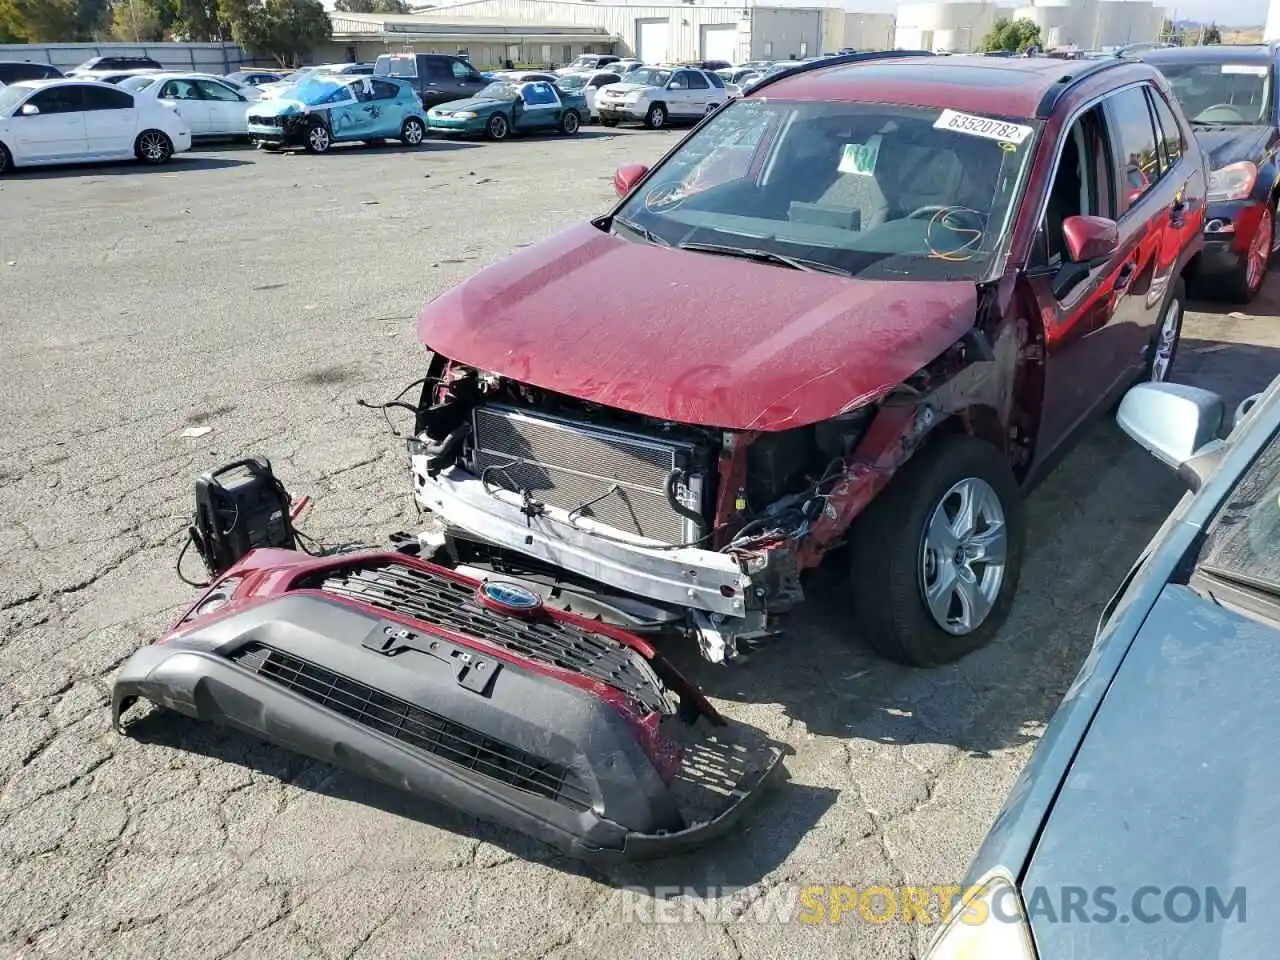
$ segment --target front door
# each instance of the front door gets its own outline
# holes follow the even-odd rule
[[[487,85],[488,81],[470,64],[461,60],[451,60],[450,65],[450,71],[458,99],[468,98],[474,96]]]
[[[684,117],[695,115],[700,115],[703,111],[693,106],[693,92],[690,88],[693,72],[689,70],[679,70],[674,73],[668,83],[666,89],[665,97],[668,113],[673,116]]]
[[[532,131],[549,129],[558,125],[561,107],[560,101],[553,85],[544,81],[536,81],[522,85],[520,108],[516,125],[521,131]]]
[[[451,61],[442,57],[428,57],[420,59],[418,65],[421,81],[422,103],[428,108],[450,101],[463,98],[468,95],[459,93],[450,65]]]
[[[54,87],[39,91],[26,100],[11,120],[16,143],[15,159],[28,162],[75,159],[89,153],[80,91],[81,87],[68,85]],[[29,107],[35,111],[23,113]]]

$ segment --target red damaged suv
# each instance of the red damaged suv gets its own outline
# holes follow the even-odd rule
[[[1165,379],[1175,358],[1185,300],[1183,275],[1201,250],[1207,180],[1204,158],[1157,71],[1135,61],[910,57],[872,62],[820,61],[781,74],[709,116],[651,169],[624,166],[615,178],[621,200],[610,214],[570,228],[473,277],[425,307],[419,333],[432,352],[410,449],[415,498],[440,521],[420,538],[438,560],[483,576],[497,569],[552,604],[638,632],[686,631],[711,661],[723,661],[774,632],[812,584],[804,574],[820,564],[839,565],[850,631],[895,661],[924,665],[952,660],[988,641],[1005,618],[1016,590],[1024,535],[1023,493],[1057,461],[1085,426],[1137,378]],[[601,320],[602,299],[628,304],[622,319]]]

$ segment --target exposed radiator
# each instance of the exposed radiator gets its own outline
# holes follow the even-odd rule
[[[514,408],[492,405],[474,409],[474,470],[492,487],[528,492],[537,500],[623,531],[667,544],[689,543],[699,537],[697,524],[676,512],[665,497],[667,476],[675,469],[685,471],[685,480],[675,489],[680,503],[701,513],[704,478],[693,469],[697,452],[691,444],[634,434],[543,415],[532,415]]]

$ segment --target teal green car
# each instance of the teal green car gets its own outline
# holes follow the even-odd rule
[[[589,109],[585,96],[560,89],[554,84],[543,81],[517,82],[498,80],[485,87],[473,97],[444,103],[431,108],[426,115],[429,131],[451,135],[485,135],[494,140],[504,140],[516,133],[556,131],[574,135],[589,118]]]

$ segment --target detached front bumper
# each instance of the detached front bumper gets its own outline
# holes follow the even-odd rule
[[[279,125],[256,124],[252,123],[247,126],[247,136],[252,143],[262,143],[283,146],[304,146],[306,142],[306,134],[307,124],[304,117],[297,116],[278,117]]]
[[[473,474],[456,465],[430,477],[423,456],[411,456],[417,503],[455,526],[497,544],[587,578],[654,601],[731,618],[747,617],[748,592],[755,589],[752,577],[743,573],[737,560],[729,554],[695,548],[664,549],[628,541],[620,533],[581,517],[571,520],[566,510],[547,505],[539,515],[527,516],[517,494],[486,486]]]
[[[1242,271],[1248,257],[1248,251],[1264,209],[1263,203],[1250,201],[1210,203],[1205,219],[1204,246],[1200,259],[1198,271],[1201,276],[1228,276]]]
[[[323,762],[536,837],[575,857],[598,862],[668,855],[703,843],[734,825],[758,790],[780,770],[781,749],[748,727],[716,725],[714,711],[689,724],[700,696],[639,641],[609,644],[610,634],[591,637],[588,627],[552,610],[536,621],[490,612],[475,600],[478,584],[422,562],[381,554],[280,561],[278,553],[255,566],[253,553],[211,590],[169,638],[137,652],[123,665],[112,687],[113,723],[122,729],[122,716],[139,697],[197,720],[213,721]],[[680,692],[680,716],[662,703],[663,688],[654,671],[672,678],[666,689]],[[230,597],[215,613],[198,615],[209,595]]]

